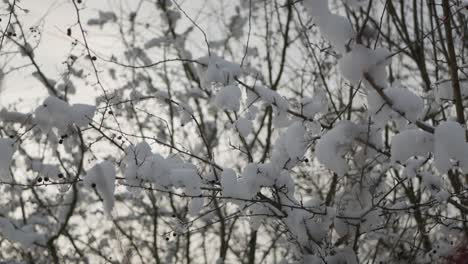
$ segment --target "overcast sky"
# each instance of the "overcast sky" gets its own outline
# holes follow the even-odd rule
[[[32,44],[40,43],[35,50],[35,59],[48,78],[58,80],[66,68],[63,63],[70,53],[72,40],[66,34],[67,28],[72,27],[72,36],[82,41],[78,26],[76,24],[77,19],[75,9],[71,0],[22,0],[17,3],[22,8],[28,10],[27,13],[17,10],[25,30],[37,26],[42,35],[28,31],[28,41]],[[127,12],[135,9],[139,1],[85,0],[79,5],[83,7],[81,14],[91,48],[99,54],[106,58],[122,49],[121,42],[116,40],[114,34],[107,34],[105,26],[102,31],[99,27],[86,26],[86,22],[91,18],[96,18],[99,10],[112,11],[119,15],[121,7]],[[2,89],[0,96],[0,106],[6,106],[20,99],[24,101],[18,105],[22,111],[31,111],[46,95],[46,88],[32,77],[31,73],[35,71],[33,67],[29,67],[10,74],[3,80]],[[4,54],[19,49],[10,41],[6,41],[1,52],[0,65],[5,73],[14,67],[30,63],[18,54]],[[178,1],[187,13],[197,17],[197,21],[203,22],[203,15],[199,13],[206,0],[198,0],[196,1]],[[87,101],[92,98],[89,93],[93,91],[91,84],[87,83],[78,87],[76,96],[71,99],[75,102],[94,103]],[[150,23],[155,19],[159,19],[159,15],[152,13],[144,14],[146,8],[142,8],[141,19]],[[5,28],[7,20],[3,18],[1,22],[1,28]],[[75,53],[82,54],[82,47],[78,47]],[[210,24],[204,24],[205,30],[210,30]],[[188,19],[182,19],[182,23],[189,23]],[[145,1],[145,5],[154,4]],[[90,65],[82,65],[85,69]],[[85,63],[84,60],[78,63]]]

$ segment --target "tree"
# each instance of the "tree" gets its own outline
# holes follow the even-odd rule
[[[64,1],[63,7],[73,22],[55,27],[56,33],[67,40],[69,50],[61,65],[49,65],[38,58],[48,37],[44,21],[28,29],[30,11],[26,0],[4,0],[1,17],[0,62],[4,97],[11,85],[28,83],[17,74],[33,75],[38,99],[21,106],[21,97],[2,107],[0,114],[0,259],[10,262],[53,263],[392,263],[461,262],[466,254],[468,201],[467,196],[468,150],[465,111],[468,92],[465,63],[467,2],[456,0],[400,1],[372,0],[301,0],[181,1],[171,0],[109,1],[108,5],[80,0]],[[51,78],[50,68],[61,73]]]

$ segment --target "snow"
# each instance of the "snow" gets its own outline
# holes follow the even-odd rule
[[[464,172],[468,172],[468,145],[466,142],[466,131],[460,124],[454,121],[444,121],[439,124],[435,130],[434,137],[434,163],[439,172],[443,174],[447,173],[452,166],[451,159],[458,161],[460,166]]]
[[[0,216],[0,232],[4,237],[12,242],[20,243],[22,247],[26,248],[30,248],[35,243],[42,245],[46,244],[45,243],[45,236],[34,232],[30,226],[24,226],[21,228],[17,228],[9,219]]]
[[[229,85],[221,88],[216,95],[215,98],[214,102],[216,106],[220,109],[225,110],[235,111],[239,111],[240,106],[241,92],[240,88],[236,85]]]
[[[30,164],[28,164],[30,169],[35,172],[37,172],[40,176],[45,178],[46,177],[50,179],[59,180],[58,176],[60,173],[60,171],[57,165],[43,163],[41,160],[34,159],[29,161]]]
[[[465,16],[468,16],[468,0],[463,0],[457,8],[458,9],[459,9],[461,13]]]
[[[75,104],[71,106],[71,118],[72,122],[76,124],[79,127],[86,127],[91,121],[94,116],[94,115],[96,108],[95,106],[84,104]]]
[[[249,163],[243,170],[240,178],[241,178],[243,186],[242,191],[240,194],[241,196],[242,197],[246,199],[253,198],[259,190],[264,179],[264,178],[257,164],[253,163]]]
[[[323,263],[320,257],[308,254],[304,254],[303,259],[303,264],[321,264]],[[285,263],[287,263],[286,261]]]
[[[428,171],[424,171],[419,173],[421,177],[421,187],[426,190],[429,191],[432,196],[437,196],[440,198],[438,199],[444,198],[445,195],[443,190],[442,194],[440,191],[442,190],[443,184],[442,178],[438,175],[436,175]]]
[[[422,98],[409,90],[401,87],[391,87],[384,89],[385,93],[394,105],[390,108],[377,92],[373,91],[368,92],[368,102],[369,112],[374,116],[374,120],[379,127],[383,127],[389,120],[399,121],[399,123],[404,124],[409,121],[414,123],[416,121],[423,115],[424,109],[424,102]],[[405,117],[401,116],[402,113]]]
[[[289,126],[286,132],[285,137],[286,150],[290,158],[294,160],[297,160],[303,157],[306,151],[307,147],[305,136],[306,131],[304,125],[300,122],[296,122]]]
[[[306,8],[306,9],[312,17],[319,17],[325,15],[329,14],[328,0],[304,0],[303,3]]]
[[[393,107],[401,112],[403,112],[405,116],[409,121],[414,122],[422,115],[424,107],[424,103],[423,99],[407,89],[398,87],[391,87],[384,90],[385,94],[391,99],[393,103]]]
[[[325,263],[330,264],[357,264],[357,258],[352,248],[348,247],[347,247],[340,249],[338,247],[336,254],[327,256],[325,259]]]
[[[196,168],[187,164],[189,166],[177,166],[182,164],[173,163],[172,165],[175,165],[170,172],[169,178],[171,182],[170,184],[176,187],[185,187],[185,193],[189,195],[197,195],[201,194],[200,189],[200,181],[197,172]]]
[[[321,33],[323,37],[330,41],[332,45],[338,52],[343,53],[346,51],[346,46],[354,36],[354,31],[351,24],[346,17],[331,13],[328,4],[328,0],[306,0],[302,2],[306,8],[306,10],[309,14],[316,21]]]
[[[380,48],[372,50],[362,45],[355,45],[351,51],[347,53],[339,60],[338,65],[339,70],[343,77],[347,79],[352,85],[357,85],[360,80],[364,78],[364,73],[368,73],[378,86],[382,87],[386,87],[387,75],[385,68],[390,62],[389,55],[391,54],[387,50]],[[370,85],[366,83],[366,87],[370,87]]]
[[[111,217],[112,210],[114,206],[115,199],[114,194],[115,187],[116,171],[114,165],[109,161],[104,161],[97,164],[90,169],[85,177],[83,181],[85,185],[91,188],[95,188],[103,200],[104,210],[107,216]]]
[[[71,106],[66,102],[54,96],[49,96],[42,105],[35,109],[34,118],[36,123],[43,132],[49,132],[54,126],[60,131],[65,132],[73,123],[80,127],[86,126],[92,119],[96,110],[95,106],[83,104],[76,104]]]
[[[334,127],[321,137],[315,148],[317,159],[326,167],[341,176],[342,176],[346,173],[348,168],[345,156],[354,140],[360,132],[358,126],[351,122],[346,120],[344,120],[337,123]]]
[[[427,159],[419,157],[415,156],[417,157],[410,158],[406,161],[404,169],[402,175],[402,177],[405,177],[409,179],[412,179],[416,177],[419,169],[420,169],[426,160]]]
[[[427,132],[416,129],[409,129],[403,131],[396,135],[392,137],[391,146],[391,156],[392,162],[406,162],[410,157],[415,156],[425,156],[429,153],[433,151],[434,141],[433,135]]]
[[[109,22],[114,22],[117,20],[117,16],[113,12],[99,11],[99,14],[98,12],[99,17],[98,18],[90,19],[88,20],[87,24],[91,26],[96,25],[98,25],[102,27],[105,24]]]
[[[253,126],[252,121],[248,119],[245,117],[241,117],[235,122],[235,126],[240,135],[245,138],[246,137],[250,134],[253,128]]]
[[[452,82],[449,80],[442,80],[434,84],[434,89],[433,89],[435,97],[438,103],[442,103],[443,101],[452,100],[454,99],[453,94]],[[462,96],[464,97],[468,96],[468,82],[466,81],[462,81],[461,79],[460,83],[461,91]]]
[[[204,199],[198,196],[202,196],[201,185],[201,180],[196,167],[192,164],[183,161],[179,158],[175,156],[170,156],[166,158],[157,153],[153,153],[150,146],[145,142],[141,142],[135,146],[131,146],[126,149],[126,156],[124,160],[126,166],[124,170],[125,179],[131,189],[139,189],[132,187],[137,187],[147,182],[152,183],[156,189],[183,188],[183,193],[193,198],[192,199],[189,208],[190,215],[197,215],[203,206]]]
[[[321,113],[326,113],[328,109],[328,100],[324,92],[317,92],[315,94],[314,92],[314,97],[305,97],[303,98],[301,103],[302,107],[302,111],[301,111],[303,115],[309,118],[314,118],[316,114]]]
[[[184,126],[191,121],[192,121],[192,119],[194,112],[191,106],[187,104],[183,103],[179,103],[178,112],[179,110],[181,126]]]
[[[354,31],[351,24],[346,17],[330,13],[328,14],[319,16],[317,22],[321,33],[323,37],[327,39],[338,52],[343,53],[346,51],[346,46],[354,36]]]
[[[7,111],[5,108],[0,111],[0,120],[4,121],[2,122],[7,122],[23,124],[28,124],[30,123],[32,119],[32,115],[28,114],[25,114],[17,112],[13,112]]]
[[[336,217],[334,220],[334,228],[337,234],[341,237],[343,237],[349,234],[349,229],[350,229],[348,224],[346,223],[344,219]]]
[[[4,138],[0,139],[0,180],[5,181],[9,180],[10,174],[10,166],[15,149],[14,145],[15,141],[11,139],[7,138]]]
[[[344,0],[343,2],[353,7],[364,7],[368,4],[369,0]]]
[[[238,76],[243,72],[239,64],[227,61],[215,55],[207,56],[198,59],[197,61],[207,66],[201,68],[199,71],[200,78],[202,82],[202,87],[209,88],[214,83],[225,85],[233,84],[235,80],[233,79]]]
[[[237,197],[240,191],[239,188],[241,187],[239,186],[236,174],[234,170],[229,168],[224,168],[222,173],[220,182],[221,184],[223,196],[230,197]]]
[[[274,129],[275,128],[279,129],[282,128],[287,127],[291,124],[291,120],[288,113],[280,108],[274,107],[273,110],[274,115],[273,120]]]
[[[268,105],[274,104],[276,106],[281,110],[286,111],[289,107],[289,102],[285,98],[275,91],[264,86],[259,85],[254,87],[254,89],[255,93],[247,94],[250,98],[247,103],[248,105],[259,97]]]
[[[145,142],[141,142],[135,146],[129,146],[125,151],[126,155],[125,160],[126,167],[124,172],[125,178],[128,184],[132,186],[136,186],[139,185],[139,181],[142,177],[138,174],[138,170],[143,170],[140,167],[148,157],[152,155],[151,151],[151,147]]]
[[[328,228],[324,222],[320,223],[316,222],[316,217],[315,219],[310,217],[310,214],[303,210],[292,209],[288,213],[288,215],[284,221],[295,238],[300,245],[307,245],[310,240],[317,241],[321,241],[325,236]]]
[[[203,209],[204,203],[204,198],[200,198],[196,197],[197,198],[192,198],[189,205],[188,211],[190,215],[195,216],[199,215],[200,211]]]
[[[307,149],[307,141],[305,137],[306,131],[304,125],[300,122],[296,122],[292,124],[278,137],[273,146],[273,152],[271,155],[271,163],[269,169],[274,170],[270,173],[277,176],[273,176],[273,180],[277,180],[280,172],[283,168],[288,169],[292,168],[301,160],[305,153]]]

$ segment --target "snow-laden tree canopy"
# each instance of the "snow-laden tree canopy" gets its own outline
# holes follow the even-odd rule
[[[181,1],[171,0],[111,1],[72,0],[51,2],[47,12],[36,21],[41,6],[31,0],[4,0],[0,14],[0,260],[9,263],[310,263],[463,263],[468,251],[468,134],[465,117],[468,91],[466,64],[468,2],[457,0],[400,1],[370,0],[285,0]],[[59,11],[61,23],[50,22]]]

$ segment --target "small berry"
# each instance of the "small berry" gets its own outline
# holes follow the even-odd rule
[[[57,178],[63,178],[65,176],[61,173],[60,172],[57,176],[59,177]]]
[[[71,29],[72,28],[68,28],[67,31],[67,35],[70,36],[71,36],[71,32],[72,34]]]
[[[97,57],[96,56],[93,56],[92,55],[91,60],[96,61],[97,59]]]
[[[62,144],[63,143],[63,139],[60,139],[59,142],[59,144]]]
[[[80,4],[82,3],[82,0],[77,0],[77,3]]]
[[[173,233],[173,236],[176,237],[178,235],[175,233]]]
[[[94,184],[93,182],[91,185],[92,188],[95,188],[96,186],[95,182]]]
[[[109,111],[108,114],[113,115],[113,111]]]
[[[40,177],[37,179],[37,182],[40,182],[38,183],[42,182],[43,179]]]
[[[167,240],[165,241],[169,241],[169,237],[164,238]]]
[[[174,218],[177,216],[174,214],[171,216]]]
[[[120,140],[122,139],[122,136],[118,136],[117,139]]]
[[[9,138],[14,138],[14,135],[10,135]]]
[[[49,179],[50,178],[46,177],[45,176],[44,181],[49,181]]]

